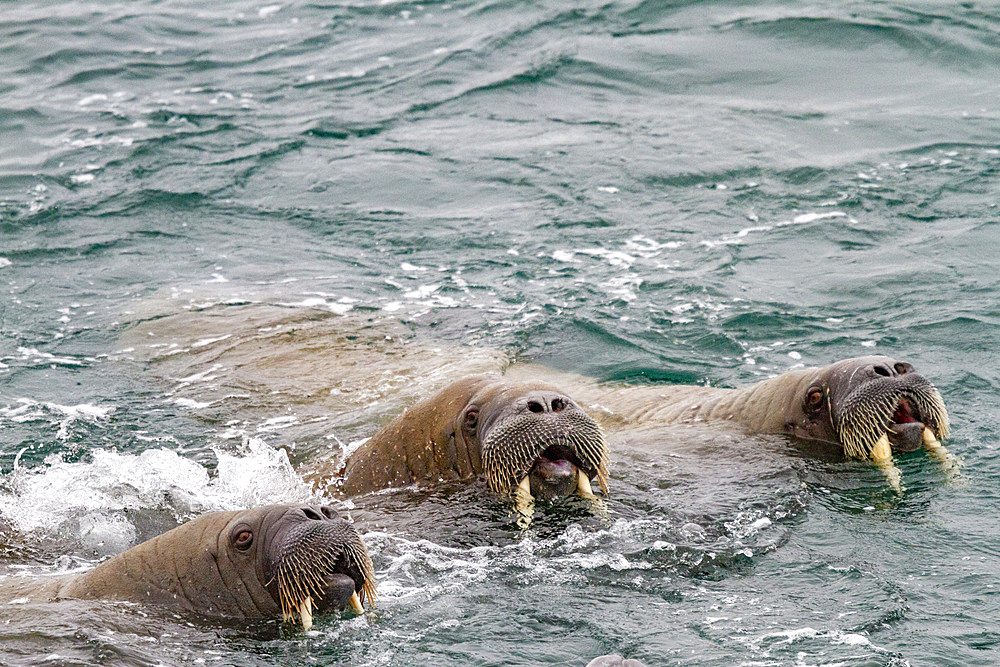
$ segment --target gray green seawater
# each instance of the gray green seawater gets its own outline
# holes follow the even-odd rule
[[[204,511],[313,497],[296,472],[309,453],[362,438],[380,423],[300,422],[289,406],[269,405],[249,420],[175,390],[213,377],[163,378],[122,336],[163,316],[269,304],[306,317],[393,317],[417,340],[497,348],[519,358],[602,379],[736,386],[795,367],[877,352],[908,360],[937,385],[949,406],[960,471],[950,476],[922,451],[898,458],[906,489],[898,495],[866,464],[815,456],[789,442],[719,434],[715,457],[639,456],[615,460],[608,517],[595,517],[570,501],[543,508],[533,528],[519,532],[496,500],[474,485],[399,492],[345,506],[370,545],[379,578],[378,609],[362,618],[321,620],[310,634],[278,625],[216,626],[128,604],[0,608],[0,663],[7,665],[436,665],[581,664],[612,651],[656,665],[990,665],[1000,663],[1000,373],[997,354],[1000,326],[1000,8],[986,2],[369,2],[13,2],[0,9],[0,575],[37,576],[83,568]]]

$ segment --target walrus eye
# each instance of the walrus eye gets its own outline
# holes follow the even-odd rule
[[[464,419],[465,426],[471,428],[476,426],[478,420],[478,416],[479,412],[477,409],[471,409],[466,412]]]
[[[816,409],[821,404],[824,394],[823,390],[819,388],[813,388],[807,393],[806,400],[806,405],[810,408]]]
[[[253,542],[253,532],[247,529],[243,529],[237,534],[234,541],[236,547],[241,550],[247,550]]]

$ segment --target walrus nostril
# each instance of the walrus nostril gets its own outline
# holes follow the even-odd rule
[[[540,413],[544,412],[544,407],[541,403],[537,401],[532,400],[527,403],[528,410],[534,413]]]
[[[338,513],[332,508],[328,506],[321,507],[321,511],[327,519],[336,519],[340,518]]]
[[[894,373],[887,366],[879,365],[875,365],[872,370],[878,375],[886,377],[891,377]]]
[[[308,519],[317,520],[322,520],[323,516],[318,512],[310,507],[301,508],[303,513]]]
[[[551,402],[551,408],[553,412],[559,412],[565,409],[566,405],[564,400],[560,398],[554,398]]]
[[[898,362],[893,366],[897,374],[902,375],[913,371],[913,365],[903,362]]]

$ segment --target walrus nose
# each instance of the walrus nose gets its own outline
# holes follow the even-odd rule
[[[911,422],[913,423],[897,424],[891,425],[887,434],[890,445],[893,452],[910,452],[921,448],[924,443],[923,433],[927,426],[920,422]]]
[[[529,480],[530,490],[533,497],[548,500],[563,495],[569,495],[577,490],[579,473],[577,467],[569,461],[563,459],[552,461],[541,456],[534,464],[529,474]]]
[[[314,601],[317,609],[321,612],[346,610],[350,605],[351,598],[356,592],[355,582],[349,575],[341,573],[330,573],[323,578],[323,595]]]
[[[333,507],[323,506],[316,508],[306,505],[304,505],[298,508],[300,511],[307,519],[320,521],[340,519],[339,515]]]
[[[538,414],[545,413],[555,413],[560,412],[572,406],[572,401],[567,397],[557,393],[541,392],[537,392],[527,396],[525,405],[528,411]]]
[[[914,367],[910,364],[906,362],[896,362],[891,365],[887,363],[877,363],[872,365],[871,369],[874,374],[885,377],[893,377],[906,374],[914,371]]]

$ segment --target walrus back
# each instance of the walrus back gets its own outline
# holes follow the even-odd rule
[[[434,396],[411,407],[375,435],[348,458],[343,469],[341,491],[348,496],[386,488],[405,486],[427,480],[435,481],[471,477],[482,473],[481,451],[478,443],[466,438],[455,426],[455,422],[472,396],[487,384],[498,381],[496,376],[486,375],[466,378],[449,386]]]

